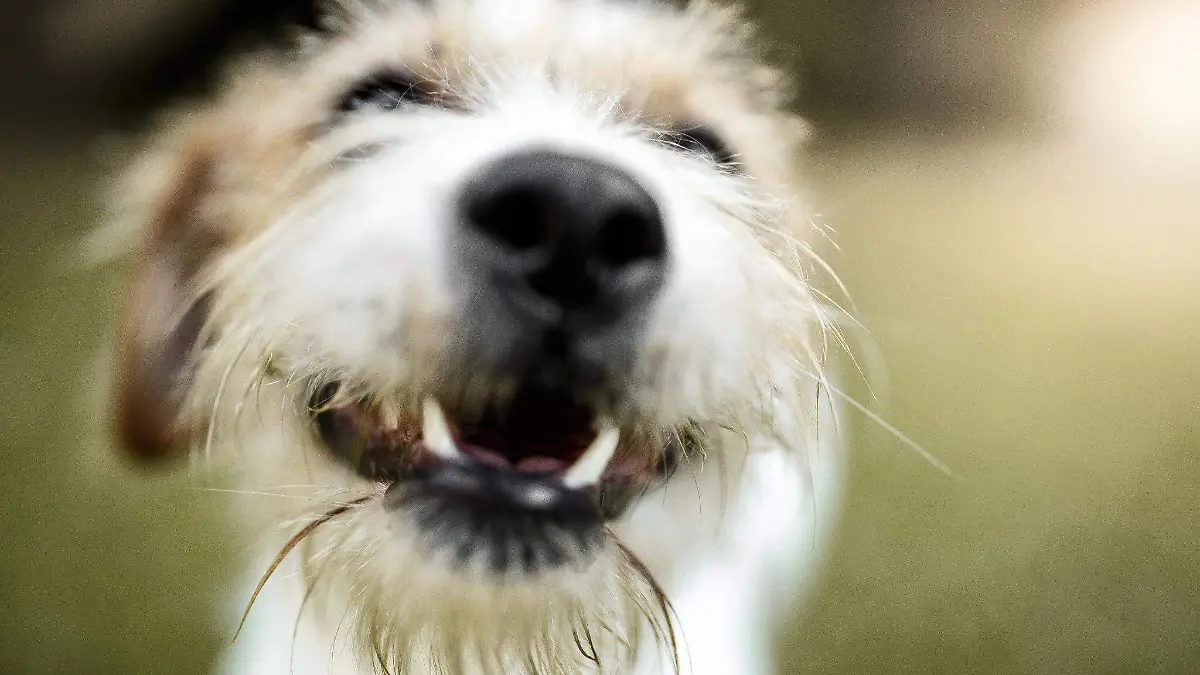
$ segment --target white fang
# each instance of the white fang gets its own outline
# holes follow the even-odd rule
[[[450,460],[457,459],[460,454],[450,432],[447,422],[440,406],[433,398],[426,397],[422,403],[422,433],[425,446],[436,455],[444,459]]]
[[[599,483],[601,476],[614,455],[619,441],[619,429],[615,426],[606,424],[600,431],[596,438],[583,454],[568,470],[563,479],[564,484],[570,488],[579,488]]]

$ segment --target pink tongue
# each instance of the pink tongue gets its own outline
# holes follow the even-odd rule
[[[515,467],[518,472],[527,473],[562,473],[568,468],[569,463],[561,459],[549,457],[532,456],[520,459]],[[480,462],[499,468],[514,469],[513,465],[509,458],[502,454],[489,449],[474,445],[464,444],[459,446],[460,450],[465,454]]]
[[[516,468],[519,472],[530,473],[564,473],[569,466],[567,462],[561,459],[546,457],[533,456],[525,458],[519,461]]]
[[[459,449],[465,454],[483,463],[499,468],[512,468],[512,463],[503,454],[475,445],[460,444]]]

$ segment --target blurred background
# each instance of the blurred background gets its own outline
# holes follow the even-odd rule
[[[872,388],[851,386],[874,409],[951,465],[960,478],[947,478],[871,422],[856,418],[846,510],[825,574],[778,648],[784,673],[1200,673],[1200,108],[1200,0],[760,0],[750,3],[777,58],[794,69],[802,84],[799,106],[817,125],[806,163],[822,221],[838,233],[825,255],[845,280],[887,373]],[[135,471],[114,460],[95,417],[100,356],[112,333],[123,269],[81,267],[77,242],[98,220],[107,180],[156,106],[183,92],[202,90],[215,54],[267,37],[277,21],[310,21],[311,10],[298,0],[5,0],[0,6],[0,380],[8,394],[0,438],[0,673],[204,673],[226,637],[215,624],[214,595],[240,553],[222,538],[220,496],[191,489],[183,475]]]

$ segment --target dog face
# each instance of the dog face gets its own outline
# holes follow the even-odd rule
[[[214,102],[182,113],[129,177],[123,221],[142,232],[141,265],[126,323],[117,412],[122,439],[140,456],[160,456],[186,449],[229,459],[248,486],[314,485],[304,500],[254,510],[274,526],[317,519],[304,533],[313,590],[353,618],[353,641],[371,658],[401,671],[424,658],[456,672],[576,672],[587,661],[628,659],[646,626],[670,626],[653,574],[618,535],[623,516],[668,481],[675,466],[699,467],[701,457],[732,457],[758,444],[799,445],[820,378],[813,333],[824,324],[804,278],[807,221],[795,194],[791,155],[803,125],[780,109],[780,77],[756,60],[739,13],[702,3],[688,9],[597,0],[447,1],[350,5],[294,50],[246,59]]]

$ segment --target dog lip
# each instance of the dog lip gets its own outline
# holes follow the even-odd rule
[[[523,473],[481,462],[466,455],[448,460],[426,451],[431,460],[415,465],[406,475],[389,485],[383,496],[384,508],[412,523],[422,534],[421,541],[428,554],[449,557],[455,567],[467,567],[479,562],[496,575],[539,573],[569,565],[586,566],[607,539],[605,511],[589,489],[570,488],[554,475]]]
[[[589,496],[594,488],[572,488],[562,483],[560,471],[517,470],[503,462],[490,462],[468,454],[453,460],[442,459],[419,443],[413,449],[414,459],[407,471],[389,486],[389,490],[409,482],[429,482],[434,478],[460,497],[495,503],[506,502],[512,509],[527,508],[534,510],[545,510],[565,500],[565,495],[574,495],[573,499],[587,498],[589,503],[594,502]]]

